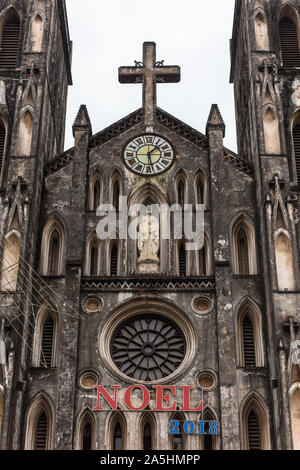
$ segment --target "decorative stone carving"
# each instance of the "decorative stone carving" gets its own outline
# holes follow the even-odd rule
[[[156,216],[151,215],[151,208],[149,205],[147,208],[148,213],[144,216],[143,216],[139,225],[138,248],[139,253],[138,266],[138,271],[142,273],[155,273],[159,272],[159,257],[158,257],[160,245],[160,236],[159,221]]]

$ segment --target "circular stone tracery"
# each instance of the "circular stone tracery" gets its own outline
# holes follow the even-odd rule
[[[114,363],[119,370],[128,377],[144,382],[160,380],[170,375],[178,369],[184,360],[186,349],[185,337],[180,328],[171,321],[166,318],[156,315],[145,315],[131,318],[119,326],[112,337],[111,344],[111,356]]]

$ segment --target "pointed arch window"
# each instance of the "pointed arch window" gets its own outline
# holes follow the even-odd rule
[[[170,435],[170,446],[171,450],[179,451],[184,450],[185,450],[185,435],[183,431],[183,423],[185,422],[185,418],[182,414],[178,413],[176,413],[171,417],[170,421],[178,421],[179,425],[178,429],[179,433],[178,434]]]
[[[47,434],[48,422],[47,418],[46,413],[42,410],[37,420],[35,437],[35,441],[34,450],[46,450],[47,448]]]
[[[50,276],[57,276],[59,271],[59,255],[60,237],[59,233],[57,229],[54,229],[51,235],[49,249],[48,272]]]
[[[17,63],[18,51],[19,47],[20,27],[20,20],[17,12],[12,8],[7,15],[2,28],[1,40],[0,59],[0,68],[12,69],[16,67]]]
[[[40,367],[51,368],[53,364],[54,334],[55,323],[52,315],[50,311],[48,311],[45,317],[42,329],[42,340],[40,358]]]
[[[249,414],[248,415],[248,446],[249,450],[260,450],[261,448],[260,443],[261,439],[260,434],[259,420],[257,415],[254,410],[251,410]]]
[[[90,422],[86,422],[86,423],[83,429],[83,444],[82,449],[85,450],[91,450],[92,446],[92,431]]]
[[[31,51],[36,52],[41,52],[42,48],[43,34],[43,21],[42,17],[38,14],[33,18],[31,25],[30,43]]]
[[[110,276],[118,276],[118,274],[119,268],[118,270],[119,264],[119,252],[118,243],[115,241],[111,243],[110,252]]]
[[[187,276],[187,272],[186,253],[185,244],[186,243],[182,242],[178,244],[178,272],[179,276]]]
[[[7,238],[5,242],[3,253],[2,261],[1,282],[1,291],[17,291],[17,285],[19,269],[20,253],[21,248],[20,239],[20,234],[14,231]]]
[[[27,110],[22,116],[20,121],[19,132],[19,154],[21,155],[30,156],[31,152],[32,137],[33,125],[33,118],[31,112]]]
[[[151,424],[147,421],[144,426],[143,435],[143,450],[152,450],[152,429]]]
[[[2,119],[0,117],[0,176],[1,176],[4,159],[5,150],[6,138],[6,128],[4,123]]]
[[[78,445],[78,449],[88,451],[94,449],[95,423],[94,417],[92,415],[91,411],[88,409],[83,412],[80,419],[78,427],[79,431]]]
[[[242,411],[242,444],[243,450],[269,450],[270,448],[269,414],[267,409],[260,398],[253,393],[243,406]]]
[[[102,201],[102,179],[99,173],[96,172],[93,177],[91,181],[90,200],[90,210],[92,211],[96,211],[101,203]]]
[[[237,362],[238,366],[247,368],[256,367],[264,367],[263,339],[262,328],[262,319],[261,314],[257,306],[249,299],[248,299],[243,302],[237,314],[237,336],[238,346],[237,351],[238,355]]]
[[[113,183],[112,194],[112,202],[116,212],[119,212],[119,200],[121,192],[120,191],[120,184],[118,180],[119,179],[115,179]]]
[[[35,324],[34,339],[33,348],[32,363],[33,367],[48,368],[52,368],[56,367],[57,359],[57,348],[58,320],[56,311],[45,305],[46,306],[41,307],[37,314]]]
[[[237,244],[238,254],[239,274],[242,275],[248,275],[250,274],[249,259],[249,249],[247,235],[243,227],[242,227],[238,230],[237,235]]]
[[[40,397],[31,406],[28,413],[26,428],[25,450],[51,450],[52,427],[53,425],[53,417],[51,409],[46,399]]]
[[[249,315],[245,315],[244,319],[243,320],[243,341],[244,363],[246,368],[249,367],[255,367],[256,365],[255,347],[254,330],[252,321]]]
[[[206,264],[206,249],[205,244],[202,249],[198,251],[199,261],[199,276],[205,276],[207,275]]]
[[[88,265],[89,263],[88,269],[88,273],[86,273],[90,276],[98,276],[99,274],[99,264],[100,248],[99,239],[97,239],[95,235],[91,240],[89,244],[89,248],[88,253],[89,251],[89,256]]]
[[[204,430],[206,434],[205,434],[199,438],[203,441],[202,442],[201,448],[206,451],[211,451],[216,450],[217,442],[217,437],[213,435],[209,434],[210,422],[213,421],[217,421],[214,416],[212,412],[210,410],[206,410],[206,411],[203,416],[204,424]]]
[[[100,204],[100,202],[101,188],[100,181],[97,179],[94,185],[93,198],[93,209],[95,212]]]
[[[199,171],[195,179],[195,198],[196,204],[201,205],[206,205],[206,180],[202,172],[200,171]]]
[[[184,179],[180,179],[178,183],[177,195],[178,203],[183,209],[185,202],[185,184],[183,180]]]
[[[237,275],[253,275],[257,274],[257,266],[256,249],[255,234],[252,222],[246,217],[243,214],[235,223],[233,227],[233,273]]]
[[[300,60],[299,41],[297,27],[295,21],[289,16],[283,16],[279,22],[279,32],[281,48],[282,56],[283,66],[288,68],[293,67],[300,67]],[[297,17],[296,19],[297,23],[298,21]]]
[[[114,427],[113,438],[113,450],[119,451],[124,449],[123,435],[122,428],[122,427],[119,421],[117,421]]]
[[[294,156],[295,162],[296,174],[298,185],[299,187],[300,185],[300,112],[298,112],[295,117],[293,123],[292,136],[293,140]]]
[[[63,227],[58,220],[55,218],[49,221],[46,225],[43,233],[42,244],[42,267],[43,275],[48,276],[61,276],[63,269],[64,243],[64,231]]]

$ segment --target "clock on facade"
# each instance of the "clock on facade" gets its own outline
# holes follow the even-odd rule
[[[175,158],[174,151],[170,143],[165,139],[159,136],[146,134],[147,135],[142,135],[135,138],[128,143],[124,151],[124,161],[127,168],[137,174],[145,176],[151,176],[160,174],[171,168]]]

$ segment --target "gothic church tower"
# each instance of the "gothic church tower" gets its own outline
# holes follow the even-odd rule
[[[276,437],[276,444],[279,449],[299,448],[299,405],[300,401],[299,380],[299,367],[293,361],[295,340],[299,339],[300,303],[300,279],[299,275],[300,233],[299,213],[300,207],[300,56],[300,2],[296,0],[246,0],[236,2],[231,53],[232,62],[231,81],[234,85],[237,125],[238,148],[240,156],[253,164],[256,183],[256,203],[258,228],[261,241],[261,255],[265,294],[265,316],[271,384],[272,403],[282,403],[281,407],[274,407],[274,429]]]
[[[0,0],[0,36],[1,40],[0,61],[0,186],[2,200],[1,209],[1,256],[3,260],[1,286],[2,291],[16,291],[17,280],[23,295],[15,295],[11,308],[25,319],[23,332],[7,320],[8,329],[16,335],[23,338],[14,354],[14,372],[12,382],[9,383],[9,401],[15,405],[6,407],[3,414],[3,422],[2,447],[7,448],[19,448],[20,431],[23,402],[22,384],[26,382],[28,356],[23,344],[27,342],[30,331],[29,306],[27,300],[32,294],[30,266],[36,265],[36,249],[38,245],[38,235],[45,166],[52,155],[63,151],[67,92],[68,85],[72,83],[70,67],[71,51],[64,0]],[[27,267],[22,276],[15,267],[21,258]],[[9,315],[1,308],[1,317]]]

